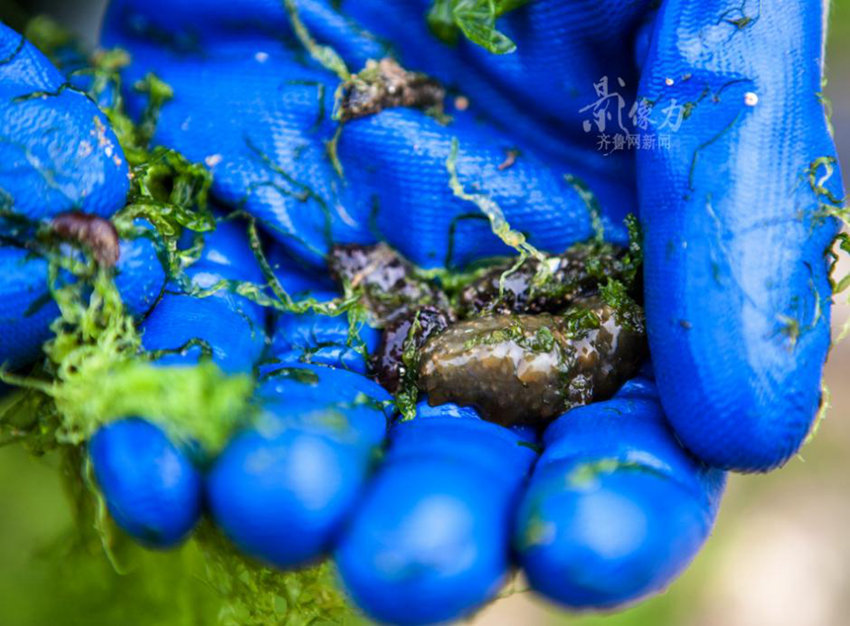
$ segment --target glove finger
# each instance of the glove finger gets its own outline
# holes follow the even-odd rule
[[[711,530],[726,478],[722,471],[709,469],[693,459],[681,447],[667,428],[652,381],[637,379],[626,384],[614,399],[572,410],[551,425],[544,435],[545,447],[518,508],[515,541],[516,552],[532,587],[552,600],[576,609],[612,609],[666,588],[694,557]]]
[[[236,436],[217,459],[207,479],[207,495],[212,516],[223,532],[245,553],[277,568],[289,568],[305,564],[322,556],[329,547],[342,523],[354,505],[367,478],[377,446],[382,443],[386,429],[386,417],[383,407],[389,400],[388,394],[374,382],[353,372],[317,366],[281,369],[258,389],[257,396],[265,413],[258,425]]]
[[[350,0],[341,4],[341,11],[363,25],[379,42],[386,41],[407,65],[434,76],[448,86],[458,89],[503,127],[533,142],[534,147],[555,155],[568,156],[570,143],[575,142],[593,150],[592,137],[582,132],[582,122],[588,114],[581,110],[599,97],[594,86],[603,76],[623,78],[627,90],[637,84],[636,68],[632,59],[631,42],[635,31],[651,3],[644,0],[608,0],[601,2],[561,2],[557,0],[536,0],[501,17],[496,26],[517,45],[512,54],[497,55],[460,37],[456,45],[437,44],[423,17],[433,3],[426,0],[400,3],[389,12],[380,0]],[[298,2],[310,27],[327,21],[327,9],[319,8],[324,2]],[[354,58],[359,66],[375,53],[374,38]],[[628,159],[614,158],[610,171],[629,166]],[[337,35],[331,31],[320,33],[328,40],[337,41],[346,35],[344,30]]]
[[[213,296],[203,298],[167,291],[141,327],[143,348],[150,352],[164,352],[155,360],[162,365],[196,364],[208,351],[208,355],[225,373],[250,373],[261,356],[265,345],[265,335],[263,329],[257,326],[226,299]]]
[[[280,364],[311,363],[343,368],[365,375],[367,371],[368,357],[377,349],[381,334],[379,330],[364,323],[351,327],[348,313],[333,316],[309,311],[305,313],[282,313],[276,319],[271,340],[271,352]],[[318,291],[310,295],[320,302],[327,302],[341,295],[332,291]]]
[[[138,218],[133,223],[136,230],[135,237],[122,240],[120,245],[119,258],[116,268],[115,285],[128,312],[136,319],[141,319],[150,311],[163,291],[166,281],[166,273],[158,256],[156,240],[158,236],[153,226],[146,219]]]
[[[448,405],[433,408],[420,404],[416,419],[396,424],[391,431],[391,443],[379,473],[373,478],[336,547],[335,558],[342,580],[357,605],[376,621],[398,624],[436,623],[464,617],[494,596],[504,582],[509,571],[510,513],[518,490],[536,454],[523,441],[522,437],[496,424],[481,421],[473,411]]]
[[[457,182],[467,194],[478,194],[499,206],[511,228],[527,235],[529,243],[543,250],[559,252],[594,235],[594,207],[589,207],[579,190],[564,179],[565,174],[574,174],[595,193],[603,232],[608,240],[623,244],[629,238],[623,221],[628,213],[635,211],[632,187],[612,181],[576,162],[570,164],[540,159],[532,152],[523,150],[510,167],[505,167],[506,152],[519,143],[513,138],[463,113],[456,116],[454,122],[446,127],[418,111],[396,109],[347,123],[341,135],[338,152],[353,194],[371,200],[368,213],[380,239],[388,242],[421,267],[448,266],[462,267],[475,259],[516,253],[493,234],[493,227],[479,207],[473,202],[456,197],[449,185],[451,178],[446,164],[451,158],[457,170]],[[453,143],[458,151],[453,158]]]
[[[188,535],[200,519],[202,504],[202,478],[186,454],[174,445],[160,429],[149,422],[136,418],[127,418],[105,425],[96,432],[87,445],[95,478],[111,515],[117,525],[140,543],[155,548],[167,548],[178,544]]]
[[[260,306],[224,288],[200,297],[186,291],[176,284],[170,283],[156,306],[140,326],[143,347],[148,351],[160,351],[157,362],[164,365],[196,363],[206,350],[213,361],[226,373],[251,373],[261,357],[266,345],[266,311]],[[237,281],[262,282],[262,273],[247,240],[244,227],[236,222],[224,221],[218,223],[216,230],[206,235],[202,255],[186,272],[194,289],[209,290],[222,281]]]
[[[201,477],[186,452],[176,447],[159,428],[144,420],[130,417],[99,428],[88,445],[96,479],[112,516],[120,527],[143,544],[155,547],[171,547],[187,536],[200,518],[203,485]],[[224,290],[201,298],[178,290],[167,292],[141,327],[146,350],[173,350],[156,361],[162,365],[197,361],[201,348],[180,349],[186,342],[200,341],[211,350],[212,359],[226,372],[251,372],[265,347],[265,312],[255,304]],[[215,231],[207,234],[199,257],[186,272],[194,288],[209,288],[222,280],[260,282],[262,274],[249,246],[243,225],[233,221],[220,221]],[[130,289],[149,279],[150,260],[137,250],[124,257],[132,272],[124,281]],[[160,276],[165,275],[153,252]],[[138,238],[152,249],[151,240]],[[116,284],[123,282],[119,273]]]
[[[459,181],[468,193],[481,190],[502,206],[509,222],[539,247],[560,250],[576,240],[592,236],[593,210],[579,191],[561,177],[569,173],[595,187],[611,240],[625,241],[622,217],[634,208],[631,185],[613,181],[629,180],[600,154],[574,150],[567,156],[555,158],[534,157],[519,133],[508,135],[472,120],[473,112],[452,111],[457,120],[445,127],[417,110],[384,111],[370,118],[347,122],[340,138],[338,155],[345,172],[343,181],[337,176],[325,145],[337,128],[329,118],[339,80],[324,70],[307,68],[298,53],[284,48],[263,29],[245,30],[243,21],[233,21],[227,35],[220,32],[227,19],[216,21],[216,40],[204,32],[195,43],[204,54],[181,54],[162,44],[163,30],[174,40],[185,26],[153,15],[150,3],[116,2],[106,19],[105,43],[126,46],[133,54],[130,78],[152,69],[174,88],[175,98],[163,107],[156,141],[179,149],[193,160],[207,160],[214,172],[214,193],[225,203],[242,206],[260,218],[283,245],[318,264],[331,242],[369,242],[377,237],[371,228],[374,215],[380,232],[415,261],[426,266],[467,262],[472,257],[508,251],[493,233],[477,205],[453,196],[447,164],[453,139],[459,141]],[[524,154],[509,168],[505,150],[517,147]],[[286,19],[282,9],[277,19],[285,27]],[[449,258],[453,243],[462,249]]]
[[[337,285],[328,273],[327,268],[320,268],[306,267],[288,254],[284,247],[272,242],[267,253],[267,260],[281,288],[293,299],[297,301],[310,297],[315,292],[331,292],[337,289]]]
[[[0,286],[0,322],[5,330],[0,335],[0,364],[15,370],[37,360],[43,345],[52,335],[50,324],[61,314],[47,287],[49,280],[48,261],[21,247],[0,245],[0,272],[4,278]],[[134,222],[137,232],[137,237],[121,240],[116,268],[115,284],[129,313],[138,319],[147,314],[162,291],[165,281],[165,272],[159,261],[153,239],[153,227],[145,220],[139,219]],[[69,273],[61,272],[59,286],[74,279]]]
[[[823,5],[820,1],[805,6],[778,1],[689,3],[676,0],[665,3],[659,13],[640,86],[640,95],[655,104],[650,130],[661,131],[670,105],[688,108],[669,150],[640,151],[638,181],[644,235],[647,326],[653,362],[664,409],[682,442],[705,462],[740,471],[766,471],[784,462],[800,447],[818,409],[822,366],[828,350],[830,293],[827,251],[836,232],[836,221],[828,216],[840,206],[841,185],[821,98],[823,59]]]
[[[365,322],[355,322],[353,326],[348,311],[333,316],[309,309],[304,312],[281,312],[275,317],[270,338],[270,354],[275,365],[320,364],[349,370],[366,375],[369,355],[376,351],[382,333]],[[327,273],[320,274],[306,271],[282,253],[280,247],[274,247],[269,254],[269,262],[281,287],[297,302],[313,301],[318,304],[326,304],[343,296],[335,288]]]
[[[261,369],[264,382],[257,390],[258,396],[276,404],[277,415],[285,415],[289,422],[298,423],[300,428],[309,430],[314,426],[323,432],[329,429],[326,420],[314,420],[310,412],[301,407],[317,406],[317,414],[321,414],[325,406],[344,410],[346,424],[351,427],[348,438],[367,447],[382,445],[386,435],[387,419],[394,408],[390,406],[391,396],[379,384],[357,373],[335,368],[315,365],[303,365],[298,367],[267,366]],[[281,401],[286,399],[297,401],[298,408],[291,411],[285,411]],[[334,422],[331,418],[329,426],[333,428]]]
[[[0,23],[0,144],[2,151],[0,170],[0,209],[31,220],[42,220],[70,210],[79,210],[106,218],[123,206],[129,187],[128,168],[120,147],[105,117],[85,95],[64,86],[64,78],[37,49],[16,32]]]
[[[103,114],[82,94],[66,88],[63,77],[38,50],[13,30],[0,23],[0,157],[0,227],[4,236],[13,232],[12,224],[1,214],[10,213],[10,219],[41,220],[75,209],[107,218],[123,205],[129,184],[127,165],[120,147]],[[50,337],[49,324],[60,314],[47,289],[48,263],[21,248],[5,245],[5,238],[0,248],[0,264],[4,278],[0,291],[0,317],[5,331],[0,336],[0,363],[16,370],[38,358],[42,344]],[[118,272],[125,274],[118,282],[135,282],[136,266],[151,263],[151,251],[141,242],[122,242],[121,253],[126,257]],[[128,308],[135,314],[143,313],[157,288],[155,275],[151,272],[142,283],[132,285],[143,289],[134,300],[127,284],[119,286],[128,298]]]
[[[0,270],[4,278],[0,285],[0,323],[4,329],[0,336],[0,364],[14,370],[36,360],[41,352],[42,345],[51,336],[50,324],[59,314],[58,307],[47,291],[48,263],[44,258],[34,258],[26,249],[10,246],[0,246]]]

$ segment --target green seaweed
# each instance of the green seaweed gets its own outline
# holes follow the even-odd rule
[[[37,401],[28,395],[39,392],[52,402],[41,405],[41,416],[28,425],[30,431],[38,433],[52,432],[55,442],[45,440],[44,445],[78,445],[89,439],[101,425],[122,417],[141,416],[159,424],[175,439],[198,442],[211,453],[221,448],[236,427],[248,417],[248,400],[254,383],[246,376],[225,377],[211,362],[188,368],[156,367],[141,355],[141,342],[132,319],[126,312],[108,270],[99,268],[88,278],[84,272],[88,267],[74,267],[79,279],[69,285],[57,286],[60,258],[51,259],[51,292],[60,309],[60,317],[51,325],[55,336],[45,345],[46,363],[44,376],[22,376],[0,372],[0,379],[20,387],[19,397],[11,401],[0,414],[0,430],[13,423],[20,432],[21,412]]]
[[[832,402],[831,393],[824,380],[821,380],[821,397],[818,410],[801,448],[809,444],[817,435],[823,422],[826,418],[832,406]]]
[[[488,332],[484,334],[473,336],[465,341],[463,345],[463,350],[469,350],[477,346],[484,345],[497,345],[506,342],[515,342],[519,343],[526,339],[525,331],[518,317],[513,317],[508,325]]]
[[[240,555],[212,524],[205,522],[196,531],[194,540],[205,557],[208,582],[225,601],[218,617],[220,626],[305,626],[319,624],[344,624],[356,621],[355,614],[338,586],[333,565],[327,561],[309,568],[290,572],[283,572],[259,565]]]
[[[850,285],[850,274],[840,277],[836,276],[838,261],[841,255],[850,254],[850,235],[846,232],[850,225],[850,210],[844,197],[838,197],[827,187],[827,183],[837,174],[837,157],[829,155],[814,159],[805,170],[804,177],[817,203],[816,207],[812,214],[812,225],[817,226],[827,219],[835,219],[842,228],[842,232],[837,233],[829,250],[832,259],[829,271],[829,278],[834,296],[845,293]],[[834,345],[844,340],[850,333],[850,319],[848,317],[832,344]]]
[[[324,68],[337,76],[340,81],[335,93],[335,103],[331,118],[339,122],[332,137],[325,141],[326,154],[332,166],[340,179],[344,180],[344,169],[338,155],[338,144],[344,124],[340,117],[340,106],[346,86],[357,77],[350,71],[341,55],[332,46],[319,44],[312,35],[300,16],[296,0],[283,0],[283,4],[292,29],[299,43],[312,59]],[[318,129],[325,115],[324,92],[324,85],[317,85],[319,104],[317,118],[313,128]],[[328,211],[325,201],[310,190],[313,198],[321,204],[327,217]],[[279,171],[291,184],[299,184],[292,180],[285,172]]]
[[[821,90],[815,93],[815,95],[823,107],[827,129],[830,136],[834,138],[834,128],[832,120],[834,109],[831,99],[827,96],[826,92],[828,84],[828,80],[826,76],[823,76],[821,80]]]
[[[412,420],[416,415],[416,407],[419,391],[417,383],[419,363],[419,356],[416,351],[416,342],[415,338],[421,327],[419,310],[417,311],[403,344],[402,357],[402,363],[403,367],[399,387],[394,399],[402,421]]]
[[[517,250],[523,259],[531,256],[545,264],[547,256],[527,241],[525,235],[511,228],[498,204],[490,197],[485,194],[470,193],[465,190],[458,177],[457,163],[459,148],[458,138],[453,138],[449,155],[446,161],[446,168],[449,174],[449,186],[456,198],[475,204],[488,219],[494,234],[500,238],[506,245]]]
[[[313,37],[301,19],[298,10],[296,0],[283,0],[285,9],[294,33],[300,43],[313,59],[326,69],[337,75],[343,82],[351,79],[351,74],[342,58],[334,49],[329,46],[319,44]]]
[[[268,568],[239,554],[209,520],[203,520],[186,544],[170,551],[151,551],[140,546],[115,526],[106,514],[102,499],[98,500],[86,480],[86,456],[84,447],[66,446],[49,457],[59,461],[57,470],[67,499],[74,527],[62,526],[62,533],[41,548],[27,565],[26,580],[38,571],[42,590],[28,599],[44,598],[44,589],[50,589],[49,602],[27,607],[25,614],[37,616],[26,624],[81,624],[105,626],[117,624],[174,626],[219,624],[223,626],[287,626],[350,625],[367,623],[347,604],[331,562],[324,562],[297,571],[283,572]],[[21,614],[20,607],[4,606],[4,617]],[[54,471],[40,463],[25,465],[20,469]],[[33,583],[24,582],[21,588],[31,592]]]
[[[604,225],[601,218],[601,208],[596,197],[585,182],[577,176],[570,174],[565,174],[564,178],[569,185],[574,189],[587,208],[591,220],[591,224],[594,235],[594,240],[600,243],[604,241]]]
[[[5,380],[25,387],[0,402],[0,442],[21,441],[40,454],[56,447],[79,455],[82,443],[100,424],[128,415],[141,415],[158,423],[178,440],[198,441],[211,455],[225,443],[233,430],[253,417],[249,398],[253,384],[247,377],[226,377],[210,362],[187,368],[154,367],[142,352],[137,331],[124,310],[109,272],[88,261],[78,264],[56,259],[52,260],[52,292],[63,314],[53,327],[57,335],[46,347],[48,358],[43,368],[27,378],[3,374]],[[183,270],[199,256],[204,234],[216,228],[216,221],[206,203],[212,177],[203,165],[191,163],[177,152],[149,146],[161,109],[172,95],[170,88],[151,74],[134,87],[148,96],[148,107],[138,124],[125,115],[120,97],[105,111],[134,174],[128,204],[114,219],[121,236],[147,236],[132,224],[140,216],[152,222],[157,232],[155,239],[171,278],[197,297],[206,297],[224,289],[277,311],[349,316],[349,344],[366,351],[357,330],[368,318],[360,293],[347,286],[344,296],[324,303],[308,297],[297,301],[283,289],[264,253],[256,221],[238,210],[226,218],[246,218],[249,241],[263,273],[265,284],[223,280],[209,287],[197,288],[187,283]],[[351,610],[335,586],[330,565],[291,573],[275,572],[246,560],[206,521],[182,553],[204,564],[203,578],[225,601],[219,619],[222,624],[303,624],[320,622],[341,623],[351,618]],[[467,193],[459,181],[456,166],[458,146],[455,139],[447,164],[452,192],[477,206],[497,236],[520,253],[514,269],[531,256],[540,261],[545,273],[549,258],[526,241],[525,235],[511,229],[498,205],[486,195]],[[72,481],[94,499],[99,540],[116,569],[125,569],[121,536],[110,530],[102,497],[97,492],[85,467],[77,462]],[[405,420],[415,416],[417,358],[413,336],[420,329],[417,315],[402,352],[407,378],[394,402]],[[347,70],[337,54],[314,41],[298,17],[294,0],[284,0],[297,37],[314,58],[346,81]],[[128,63],[127,54],[117,50],[102,54],[94,67],[93,97],[112,85],[120,88],[120,69]],[[486,270],[486,262],[460,272],[415,270],[418,275],[438,281],[448,293],[455,293]],[[542,328],[528,340],[538,350],[552,349],[554,338],[550,329]],[[62,286],[57,281],[59,266],[72,270],[81,278],[74,285]],[[196,233],[195,244],[188,250],[179,250],[176,243],[185,229]],[[278,168],[273,170],[307,198],[313,192]],[[577,331],[592,325],[593,320],[578,316],[574,322]],[[609,288],[613,298],[622,298],[616,287]],[[287,367],[272,375],[292,375]]]
[[[575,463],[565,477],[562,488],[566,490],[584,490],[594,487],[602,476],[609,475],[619,471],[643,472],[653,474],[659,474],[658,470],[634,461],[612,457]],[[543,511],[543,499],[539,497],[532,502],[526,525],[522,533],[517,539],[517,548],[522,552],[536,547],[549,545],[552,541],[557,530],[553,523],[545,519]]]
[[[488,219],[493,233],[508,246],[518,251],[519,255],[515,263],[502,276],[500,283],[500,296],[504,289],[504,284],[506,279],[520,268],[527,258],[531,257],[539,261],[538,271],[534,280],[534,284],[543,284],[552,275],[550,258],[527,241],[526,235],[511,228],[498,204],[489,196],[485,194],[466,192],[459,178],[457,168],[459,145],[458,139],[453,137],[449,155],[446,161],[446,166],[449,176],[449,186],[454,196],[462,200],[475,204]]]
[[[583,489],[595,484],[600,477],[621,471],[640,472],[653,474],[660,473],[655,469],[641,463],[617,458],[605,458],[577,464],[568,475],[567,482],[570,487]],[[664,479],[669,479],[662,475]]]
[[[175,151],[157,146],[148,155],[147,160],[131,168],[132,179],[127,205],[111,218],[122,238],[143,236],[145,231],[135,228],[134,220],[142,217],[153,225],[159,237],[152,237],[168,277],[185,286],[187,280],[184,275],[184,269],[199,256],[202,241],[200,234],[213,231],[216,226],[215,218],[207,203],[208,192],[212,181],[210,173],[202,165],[191,162]],[[187,249],[180,249],[179,240],[185,229],[196,233],[195,245]]]
[[[715,134],[697,146],[692,155],[688,176],[688,189],[690,193],[695,191],[694,182],[699,154],[732,130],[732,129],[743,116],[740,110],[730,121]]]
[[[589,331],[600,328],[601,321],[598,316],[592,309],[583,307],[570,307],[562,316],[563,326],[568,336],[572,338],[578,338],[583,336]]]
[[[463,33],[472,42],[495,54],[506,54],[516,51],[516,44],[496,27],[496,19],[506,13],[526,4],[529,0],[436,0],[427,15],[427,21],[430,29],[438,38],[449,44],[457,43],[459,33]]]
[[[600,287],[600,295],[603,301],[613,309],[618,324],[634,332],[641,332],[645,324],[643,309],[630,295],[628,287],[621,281],[609,277],[606,283]]]
[[[246,146],[266,169],[275,175],[279,176],[288,184],[293,187],[296,191],[282,189],[280,186],[272,184],[274,188],[284,194],[295,198],[302,202],[313,200],[321,209],[324,220],[324,238],[329,247],[332,243],[332,220],[331,209],[327,200],[318,193],[308,184],[298,180],[258,146],[246,135],[245,140]],[[327,148],[326,152],[333,163],[336,158],[336,147],[335,140],[331,139],[332,145]],[[307,245],[304,241],[292,234],[302,245]],[[316,253],[321,254],[320,250],[312,249]],[[340,173],[342,167],[340,162]]]
[[[339,123],[331,139],[325,142],[326,153],[335,171],[339,178],[344,180],[344,168],[338,155],[338,146],[344,125],[343,123]]]

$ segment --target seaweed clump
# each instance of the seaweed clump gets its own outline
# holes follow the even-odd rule
[[[371,246],[336,246],[330,256],[331,274],[370,311],[374,324],[383,329],[382,339],[370,362],[372,376],[394,395],[399,409],[406,418],[413,417],[419,392],[426,393],[430,404],[455,403],[476,408],[483,418],[506,425],[521,424],[544,425],[570,408],[608,398],[637,371],[646,355],[643,309],[638,305],[640,254],[635,223],[631,221],[632,242],[626,249],[598,241],[577,244],[558,256],[497,260],[489,266],[461,276],[432,275],[417,268],[384,243]]]

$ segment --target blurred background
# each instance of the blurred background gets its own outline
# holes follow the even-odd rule
[[[850,423],[850,338],[833,349],[826,367],[826,384],[831,392],[832,406],[816,438],[782,469],[765,476],[732,476],[713,536],[690,569],[665,593],[630,610],[610,616],[571,616],[521,590],[493,604],[471,621],[476,626],[528,625],[625,626],[837,626],[850,623]],[[129,571],[117,587],[107,567],[94,576],[74,565],[56,572],[57,545],[65,541],[72,523],[55,458],[32,459],[19,446],[0,447],[0,626],[37,626],[56,625],[196,623],[202,626],[212,622],[174,620],[175,614],[194,615],[198,612],[179,605],[187,602],[209,604],[212,610],[216,603],[212,591],[200,588],[184,594],[176,588],[194,581],[149,580],[142,572]],[[828,95],[832,102],[835,137],[845,165],[845,188],[850,181],[850,39],[850,0],[836,0],[832,4],[827,61]],[[93,43],[99,16],[105,3],[98,0],[17,2],[31,13],[46,12]],[[97,617],[111,614],[107,603],[138,591],[163,602],[146,616],[114,614],[112,618]],[[850,315],[843,298],[833,311],[835,335]],[[840,275],[850,272],[847,262]],[[174,557],[145,556],[153,560]]]

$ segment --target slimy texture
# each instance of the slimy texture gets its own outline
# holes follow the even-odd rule
[[[384,388],[393,393],[397,391],[406,366],[403,362],[403,356],[408,341],[412,341],[414,350],[418,352],[428,339],[444,331],[450,323],[448,315],[437,307],[427,306],[413,312],[403,311],[388,322],[377,350],[373,356],[371,365],[376,378]]]
[[[454,319],[447,295],[436,285],[415,276],[415,267],[388,245],[383,243],[372,246],[342,245],[333,247],[329,261],[331,273],[340,284],[360,294],[361,302],[371,314],[376,325],[384,327],[381,340],[370,361],[372,373],[385,389],[396,394],[406,369],[403,359],[405,348],[417,352],[428,338],[445,330]]]
[[[506,263],[495,266],[480,278],[461,291],[457,302],[462,317],[487,314],[559,312],[579,298],[596,294],[600,284],[610,277],[621,279],[629,269],[624,250],[607,244],[588,243],[575,245],[562,254],[551,258],[551,273],[541,285],[534,283],[542,265],[537,259],[529,258],[515,271],[510,271],[512,263]]]
[[[337,245],[332,249],[329,260],[330,271],[336,281],[355,290],[360,290],[364,304],[378,321],[386,321],[402,308],[433,304],[444,309],[448,307],[448,301],[445,295],[432,285],[413,276],[413,266],[387,244],[382,243],[372,246],[348,245]]]
[[[476,408],[484,418],[504,425],[525,424],[542,425],[570,408],[610,397],[625,381],[636,373],[645,354],[643,329],[624,323],[618,313],[608,305],[589,300],[587,307],[597,321],[579,329],[570,328],[576,313],[558,316],[548,314],[532,315],[497,315],[459,322],[425,343],[421,352],[418,383],[432,406],[451,402]]]
[[[597,242],[587,242],[544,260],[527,259],[517,267],[509,259],[458,285],[426,278],[409,262],[385,243],[370,246],[348,245],[334,247],[328,261],[333,277],[346,288],[360,295],[360,301],[383,331],[382,339],[370,362],[371,375],[402,402],[409,393],[424,392],[432,406],[450,403],[476,408],[484,419],[506,425],[544,425],[568,409],[610,397],[636,372],[646,352],[642,309],[628,295],[634,290],[640,253]]]

